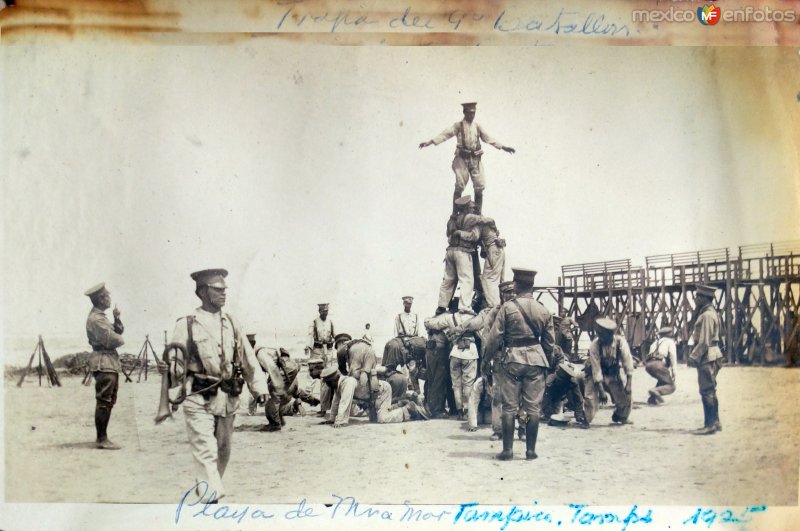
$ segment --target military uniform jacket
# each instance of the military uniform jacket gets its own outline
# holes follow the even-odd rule
[[[700,310],[694,326],[693,335],[694,347],[689,357],[701,364],[715,361],[723,357],[719,345],[720,324],[718,315],[712,304],[709,304]]]
[[[316,345],[327,344],[330,349],[333,345],[335,335],[334,324],[330,319],[323,320],[317,316],[312,322],[309,328],[309,333],[308,346],[313,349]]]
[[[473,251],[477,249],[477,242],[480,236],[480,230],[478,224],[478,216],[471,214],[460,213],[452,215],[448,221],[446,235],[447,233],[449,247],[460,248],[468,252]]]
[[[271,393],[278,395],[283,395],[286,391],[286,387],[290,385],[293,379],[289,374],[282,371],[278,365],[278,361],[280,354],[277,349],[265,347],[258,347],[255,352],[255,356],[264,373],[268,376],[268,382]]]
[[[229,315],[223,312],[211,313],[198,307],[192,314],[194,321],[192,328],[193,339],[205,374],[224,379],[231,377],[234,350],[238,349],[237,357],[240,361],[244,377],[251,394],[255,397],[262,395],[269,395],[267,380],[251,347],[240,327]],[[232,397],[217,388],[217,394],[207,399],[198,394],[187,397],[186,401],[205,407],[208,412],[214,415],[223,417],[234,414],[239,406],[239,397]],[[171,342],[179,343],[188,349],[188,333],[186,317],[177,320]],[[234,328],[238,339],[235,343]]]
[[[349,376],[355,378],[358,383],[354,395],[357,398],[364,400],[370,398],[368,379],[369,377],[373,392],[377,391],[380,385],[377,375],[370,375],[370,372],[377,367],[377,358],[374,351],[370,345],[362,341],[356,340],[348,343],[347,348],[349,355]]]
[[[521,364],[549,368],[548,359],[551,357],[554,345],[554,333],[552,315],[542,304],[530,297],[518,297],[514,300],[505,302],[500,308],[488,336],[485,352],[488,357],[496,358],[499,353],[501,346],[510,346],[517,342],[523,342],[533,339],[536,344],[521,346],[511,346],[508,350],[506,361]],[[528,316],[534,327],[530,327],[520,312],[520,307]]]
[[[396,316],[395,323],[395,336],[418,336],[418,317],[416,313],[410,313],[402,312]]]
[[[633,371],[633,360],[627,340],[624,337],[614,334],[612,342],[608,345],[600,345],[599,338],[595,338],[590,345],[589,350],[589,362],[592,369],[592,379],[596,382],[602,381],[604,377],[614,377],[619,378],[619,368],[624,369],[626,375],[632,375]],[[612,371],[610,368],[617,367]]]
[[[93,307],[88,316],[86,326],[86,330],[88,341],[93,350],[89,358],[89,367],[91,372],[121,372],[122,368],[116,349],[124,344],[122,336],[123,328],[122,323],[118,322],[113,325],[106,316],[104,311]]]

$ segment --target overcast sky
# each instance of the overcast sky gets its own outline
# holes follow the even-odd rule
[[[518,149],[512,156],[485,145],[487,184],[484,207],[507,240],[507,268],[518,265],[539,270],[538,284],[556,285],[562,264],[628,258],[643,266],[644,256],[799,238],[800,185],[798,150],[797,55],[793,50],[600,48],[415,48],[302,46],[265,40],[216,47],[103,44],[86,40],[81,44],[2,47],[4,65],[3,132],[3,332],[7,337],[82,336],[90,304],[82,291],[105,280],[126,324],[130,344],[139,344],[147,332],[156,336],[198,305],[189,272],[208,267],[229,268],[229,310],[253,331],[303,334],[321,302],[331,302],[331,318],[344,330],[359,332],[370,321],[376,336],[388,336],[403,295],[416,296],[415,310],[424,316],[433,314],[442,274],[453,179],[450,166],[456,141],[421,150],[416,146],[461,118],[461,101],[478,101],[477,121],[499,141]]]

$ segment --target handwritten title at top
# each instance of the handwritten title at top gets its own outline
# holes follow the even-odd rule
[[[443,32],[484,32],[488,30],[503,33],[536,33],[554,35],[575,35],[617,37],[630,37],[631,29],[621,22],[612,20],[601,12],[584,12],[562,8],[556,11],[536,15],[521,11],[502,10],[496,13],[469,11],[457,9],[435,14],[421,12],[408,7],[396,13],[376,13],[345,9],[333,10],[315,9],[299,4],[291,4],[284,9],[276,23],[276,30],[290,32],[296,31],[325,32],[377,32],[410,31],[438,33]]]

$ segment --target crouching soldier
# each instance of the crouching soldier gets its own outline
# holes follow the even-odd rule
[[[563,351],[560,346],[555,346],[553,357],[555,370],[547,376],[541,410],[542,414],[540,418],[550,425],[565,425],[569,422],[561,418],[555,418],[561,403],[566,399],[568,407],[574,412],[575,420],[580,428],[588,428],[589,424],[585,416],[583,396],[580,389],[579,380],[582,376],[583,372],[580,367],[566,360]]]
[[[591,366],[591,377],[587,379],[585,393],[585,406],[586,420],[591,423],[600,405],[608,403],[608,396],[606,390],[610,393],[615,406],[615,410],[612,416],[612,422],[623,424],[632,423],[629,419],[631,408],[631,395],[633,367],[633,359],[626,339],[622,336],[614,333],[618,324],[612,319],[604,317],[596,319],[598,336],[592,341],[589,350],[589,362]],[[626,381],[623,385],[620,373],[623,368],[626,375]]]

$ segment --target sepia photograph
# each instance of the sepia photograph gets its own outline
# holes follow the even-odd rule
[[[750,522],[774,506],[798,506],[800,342],[800,59],[797,46],[610,46],[644,31],[641,17],[572,6],[581,16],[549,2],[528,18],[523,7],[488,3],[431,12],[361,13],[352,1],[334,17],[316,4],[271,2],[235,35],[219,10],[206,29],[180,33],[141,29],[122,34],[73,12],[71,20],[96,27],[71,33],[61,26],[8,28],[21,1],[1,11],[2,35],[2,304],[4,529],[28,528],[13,516],[55,503],[73,516],[50,520],[55,528],[81,529],[94,507],[161,511],[141,528],[259,528],[289,526],[287,511],[335,520],[336,527],[411,523],[424,528],[471,522],[475,528],[548,527],[634,529],[671,505],[685,527],[769,529]],[[443,43],[441,24],[484,24],[495,33],[533,24],[539,33],[509,36],[509,43]],[[601,43],[587,33],[560,46],[567,24],[591,24]],[[172,17],[167,9],[140,15],[143,24]],[[98,516],[92,526],[114,525]],[[255,525],[258,511],[270,524]]]

